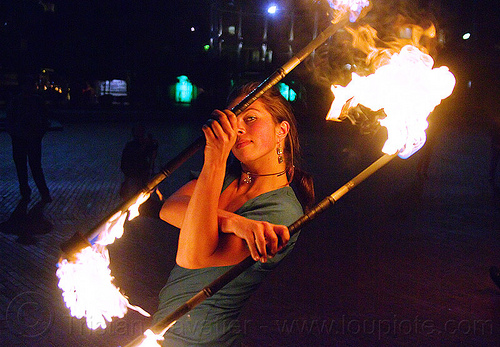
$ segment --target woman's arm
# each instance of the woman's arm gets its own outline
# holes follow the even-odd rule
[[[274,224],[264,221],[258,221],[246,218],[242,216],[223,210],[218,210],[219,230],[227,235],[224,237],[236,237],[246,242],[245,253],[245,257],[249,255],[256,261],[266,262],[268,257],[272,257],[287,244],[290,236],[287,226]]]
[[[200,268],[210,266],[216,266],[220,260],[218,256],[214,258],[214,254],[219,247],[218,209],[218,204],[225,174],[227,158],[236,140],[236,116],[227,109],[225,113],[218,111],[214,112],[220,121],[211,123],[209,128],[206,124],[203,128],[206,140],[203,167],[192,192],[180,229],[176,260],[178,265],[189,268]],[[221,246],[225,248],[226,243],[222,241]]]
[[[187,207],[194,190],[197,180],[192,180],[183,186],[178,190],[166,199],[160,211],[159,215],[161,219],[174,226],[180,229],[182,225]]]
[[[218,218],[219,231],[227,235],[219,235],[219,239],[224,239],[224,247],[218,247],[216,253],[228,252],[228,248],[238,248],[231,253],[242,253],[234,256],[241,260],[251,254],[254,260],[267,261],[267,257],[277,253],[281,248],[285,246],[289,239],[288,228],[282,225],[276,225],[266,222],[252,220],[218,208],[217,214]],[[188,205],[197,181],[193,180],[182,187],[168,198],[165,202],[160,212],[161,219],[179,228],[181,228]],[[235,236],[246,243],[246,247],[240,247],[245,244],[236,240],[228,240]]]

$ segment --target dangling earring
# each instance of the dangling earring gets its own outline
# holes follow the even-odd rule
[[[278,162],[279,164],[283,163],[284,160],[283,155],[283,150],[279,144],[277,148],[278,149],[276,149],[278,157]]]

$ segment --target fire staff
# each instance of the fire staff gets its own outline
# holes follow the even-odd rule
[[[228,110],[214,111],[213,115],[218,119],[203,127],[206,142],[203,167],[198,177],[188,183],[167,199],[160,213],[160,217],[180,229],[175,267],[160,294],[160,303],[154,321],[161,320],[210,282],[250,255],[257,262],[232,282],[179,319],[165,334],[164,345],[206,345],[231,346],[239,339],[238,316],[246,301],[266,276],[292,249],[299,234],[295,233],[291,239],[287,227],[312,206],[314,199],[314,191],[311,177],[297,167],[299,151],[298,135],[294,116],[290,106],[274,86],[238,116]],[[244,86],[232,94],[230,106],[234,105],[258,85],[254,83]]]

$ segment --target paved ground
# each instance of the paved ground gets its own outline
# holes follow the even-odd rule
[[[489,278],[488,267],[500,264],[500,212],[498,199],[487,179],[490,139],[485,129],[462,126],[445,126],[436,136],[427,179],[418,179],[416,166],[424,154],[423,150],[407,160],[395,159],[306,227],[294,252],[266,281],[248,303],[240,322],[249,346],[452,346],[495,346],[500,344],[500,291]],[[63,303],[55,274],[56,264],[61,254],[60,245],[78,230],[85,233],[119,204],[118,191],[122,177],[119,168],[121,150],[130,137],[131,122],[109,122],[63,123],[63,131],[52,131],[45,137],[43,165],[54,202],[42,206],[36,193],[28,206],[29,218],[14,222],[19,200],[9,138],[5,132],[0,132],[0,224],[1,279],[0,286],[0,346],[119,346],[129,342],[149,326],[151,320],[131,311],[122,319],[114,320],[106,330],[89,331],[82,320],[71,318]],[[128,225],[124,237],[109,247],[115,281],[132,302],[153,313],[157,304],[157,296],[173,263],[177,231],[157,219],[141,216]],[[330,194],[379,156],[381,137],[360,136],[347,125],[321,123],[311,128],[302,127],[306,168],[314,174],[319,199]],[[200,135],[198,122],[171,125],[159,120],[146,126],[161,143],[157,163],[165,163]],[[197,155],[161,184],[162,192],[169,194],[185,181],[190,169],[198,168],[201,156]]]

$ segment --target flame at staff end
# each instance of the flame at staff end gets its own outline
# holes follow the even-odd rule
[[[456,81],[453,75],[446,66],[433,69],[434,61],[424,47],[418,47],[419,36],[412,36],[411,40],[401,40],[389,44],[390,48],[378,49],[374,44],[377,32],[369,26],[350,31],[354,38],[353,45],[363,50],[367,57],[366,61],[370,63],[370,67],[375,69],[374,73],[363,77],[353,72],[351,82],[346,86],[332,85],[331,89],[335,98],[327,115],[326,120],[338,120],[347,114],[349,110],[360,104],[374,111],[383,111],[387,117],[379,120],[379,124],[387,128],[388,137],[382,151],[388,154],[398,153],[401,158],[406,159],[421,148],[426,141],[427,117],[440,102],[452,93]],[[420,34],[435,35],[434,26],[427,30],[411,30]]]
[[[143,347],[156,347],[160,346],[160,341],[164,341],[163,335],[157,335],[153,333],[150,329],[147,329],[144,333],[144,339],[140,345],[138,346]]]
[[[134,340],[136,346],[143,347],[157,347],[161,345],[160,341],[164,341],[164,334],[177,322],[175,321],[171,322],[166,328],[162,329],[159,333],[155,334],[151,329],[147,329],[143,334],[144,335],[138,338],[142,341],[140,341]]]
[[[73,255],[71,260],[61,259],[57,265],[56,275],[59,279],[58,287],[63,291],[63,298],[66,305],[70,310],[70,314],[79,319],[85,317],[88,329],[106,328],[106,322],[111,322],[113,317],[122,318],[128,309],[133,309],[147,317],[151,316],[140,307],[129,304],[128,300],[113,283],[113,277],[109,268],[109,253],[106,246],[112,243],[123,235],[125,220],[131,220],[139,215],[138,210],[139,206],[149,198],[150,193],[140,193],[134,203],[125,211],[120,211],[114,214],[103,226],[94,242]]]
[[[349,22],[354,23],[360,17],[362,12],[367,10],[371,5],[370,0],[328,0],[329,6],[333,9],[337,11],[336,15],[333,21],[334,22],[340,17],[349,12]]]

